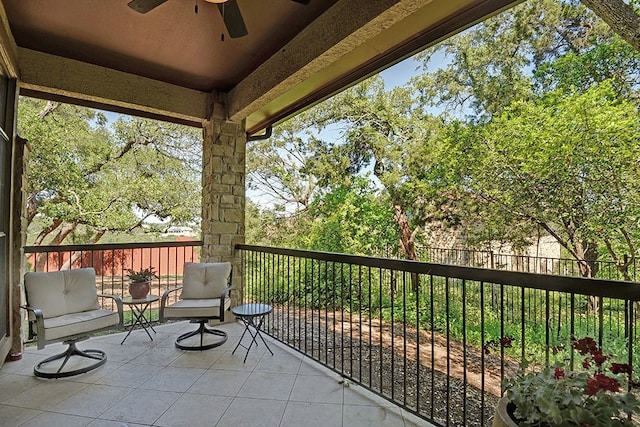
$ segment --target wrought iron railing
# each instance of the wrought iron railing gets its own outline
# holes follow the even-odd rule
[[[99,292],[123,297],[128,295],[128,282],[127,277],[128,269],[140,270],[145,268],[152,267],[159,277],[151,282],[151,293],[161,295],[167,289],[173,287],[182,280],[183,267],[185,262],[199,262],[202,241],[176,241],[169,242],[109,244],[69,245],[43,246],[28,246],[24,248],[27,260],[27,270],[32,271],[55,271],[74,268],[93,267],[96,271],[97,281],[96,285]],[[158,302],[151,304],[150,311],[151,320],[158,320]]]
[[[570,276],[580,276],[581,272],[578,261],[571,258],[560,258],[556,257],[510,254],[487,250],[423,247],[419,251],[419,259],[426,262],[496,269],[503,270]],[[596,278],[612,280],[623,280],[623,275],[619,270],[615,262],[610,260],[600,259],[591,263]],[[635,281],[640,274],[640,266],[636,259],[632,260],[626,255],[621,258],[621,263],[628,265],[627,270],[629,277]]]
[[[541,366],[567,356],[568,350],[559,350],[573,337],[592,336],[620,361],[636,365],[634,372],[639,372],[637,353],[639,317],[635,305],[640,299],[640,285],[634,283],[507,271],[246,245],[236,245],[243,259],[244,301],[267,302],[275,308],[265,322],[265,329],[270,335],[323,364],[351,381],[378,394],[436,425],[490,425],[495,405],[501,393],[501,380],[515,371],[522,359]],[[498,345],[502,337],[513,337],[510,348]]]

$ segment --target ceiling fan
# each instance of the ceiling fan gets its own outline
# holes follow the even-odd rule
[[[215,3],[222,17],[230,37],[235,38],[243,37],[248,34],[242,15],[236,0],[204,0],[210,3]],[[129,7],[137,12],[144,14],[163,4],[166,0],[131,0],[128,4]],[[308,4],[311,0],[291,0],[301,4]]]

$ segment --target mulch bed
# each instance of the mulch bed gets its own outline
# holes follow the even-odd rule
[[[490,425],[500,393],[501,371],[508,375],[517,369],[517,363],[507,362],[503,365],[499,355],[488,354],[483,357],[481,349],[466,347],[443,336],[413,329],[403,329],[396,325],[394,331],[390,324],[347,313],[290,309],[274,307],[274,312],[264,327],[267,331],[281,340],[313,357],[329,367],[343,373],[344,377],[382,394],[389,399],[428,419],[433,419],[444,425],[458,426],[473,425]]]

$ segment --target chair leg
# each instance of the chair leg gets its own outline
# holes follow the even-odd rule
[[[176,339],[175,346],[176,348],[187,351],[199,351],[214,348],[223,345],[227,340],[227,335],[224,331],[216,329],[211,329],[206,327],[207,320],[201,320],[203,321],[198,321],[199,325],[198,329],[181,335]],[[200,335],[200,346],[190,346],[182,344],[181,342],[196,335]],[[204,338],[205,334],[215,335],[221,337],[221,339],[210,344],[204,344]]]
[[[107,356],[106,353],[100,350],[93,349],[81,350],[77,348],[76,341],[70,341],[66,351],[45,359],[37,364],[34,368],[34,375],[41,378],[62,378],[77,375],[88,372],[105,364],[107,360]],[[97,360],[97,362],[81,368],[65,371],[63,369],[72,356],[77,356],[89,359]],[[43,370],[44,365],[60,359],[64,359],[64,360],[56,372]]]

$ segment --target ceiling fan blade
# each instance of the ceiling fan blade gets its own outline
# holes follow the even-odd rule
[[[230,37],[235,38],[246,36],[248,32],[246,27],[240,10],[236,0],[228,0],[227,2],[217,4],[218,8],[221,14]]]
[[[292,0],[292,1],[305,5],[309,4],[310,0]]]
[[[137,12],[144,14],[148,12],[167,1],[168,0],[133,0],[128,3],[129,7]]]

